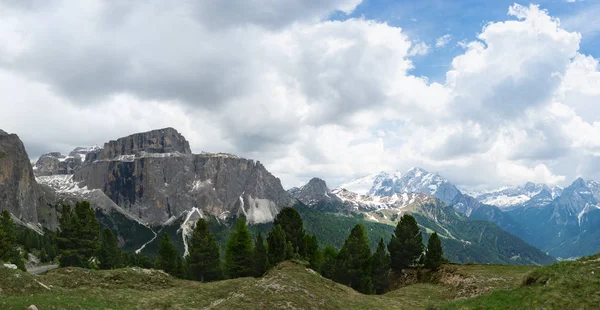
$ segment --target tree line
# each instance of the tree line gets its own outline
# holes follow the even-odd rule
[[[183,258],[172,243],[168,234],[164,234],[159,243],[157,254],[154,260],[145,255],[125,252],[121,250],[113,232],[107,228],[101,229],[89,202],[83,201],[75,204],[74,208],[63,204],[59,221],[60,226],[56,234],[46,234],[44,238],[36,234],[25,233],[18,237],[23,239],[24,248],[37,248],[48,260],[57,257],[61,267],[72,266],[86,268],[113,269],[128,266],[137,266],[160,269],[176,277],[205,282],[249,276],[260,277],[272,267],[283,261],[293,259],[306,261],[311,268],[326,277],[366,294],[383,293],[387,288],[391,272],[399,272],[404,269],[420,267],[435,270],[443,263],[443,253],[441,243],[437,233],[432,233],[425,248],[421,232],[414,217],[408,214],[401,216],[388,245],[381,238],[376,249],[372,254],[364,226],[360,224],[355,225],[340,250],[328,245],[321,250],[316,236],[305,233],[301,215],[292,207],[284,207],[274,220],[273,227],[265,237],[259,232],[253,239],[244,218],[239,218],[230,234],[224,253],[220,253],[219,247],[207,221],[199,219],[187,241],[188,254]],[[9,213],[4,211],[0,223],[0,260],[23,264],[18,250],[17,237]]]
[[[382,238],[373,254],[370,249],[366,231],[363,225],[357,224],[351,231],[342,248],[338,252],[332,245],[320,250],[316,236],[305,233],[301,217],[295,209],[286,206],[275,218],[272,229],[265,240],[260,232],[252,240],[244,218],[239,218],[229,237],[223,259],[220,254],[215,238],[204,219],[199,219],[188,242],[189,253],[184,259],[179,256],[168,235],[164,235],[159,244],[157,267],[173,275],[187,277],[193,280],[208,282],[222,279],[252,276],[260,277],[270,268],[285,260],[296,259],[307,261],[311,268],[319,272],[324,276],[366,294],[383,293],[387,289],[390,272],[399,272],[404,269],[420,267],[435,270],[443,263],[443,251],[438,234],[433,232],[424,248],[421,232],[414,217],[408,214],[402,216],[387,246]]]

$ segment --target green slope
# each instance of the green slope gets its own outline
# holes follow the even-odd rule
[[[543,267],[500,265],[444,265],[438,273],[427,275],[427,281],[419,281],[415,271],[410,271],[395,281],[396,288],[383,295],[362,295],[349,288],[326,279],[297,262],[285,262],[272,269],[262,278],[243,278],[204,284],[197,282],[175,279],[160,271],[132,268],[104,271],[87,270],[76,268],[60,268],[39,276],[32,276],[17,270],[0,267],[1,309],[24,309],[33,303],[41,309],[596,309],[600,301],[600,255],[584,260],[559,263]]]

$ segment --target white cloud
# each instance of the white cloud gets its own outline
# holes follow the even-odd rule
[[[435,46],[439,48],[439,47],[443,47],[450,43],[452,41],[452,37],[450,34],[446,34],[442,36],[437,38],[436,41]]]
[[[415,42],[409,51],[409,56],[413,56],[420,55],[420,56],[428,54],[430,50],[430,46],[423,42]]]
[[[334,185],[353,177],[384,170],[419,166],[440,172],[461,186],[486,188],[523,183],[530,180],[552,184],[568,182],[576,175],[600,178],[600,165],[595,165],[594,156],[600,156],[599,85],[598,59],[578,54],[580,34],[564,30],[556,19],[536,6],[510,6],[508,21],[488,23],[474,41],[464,43],[465,52],[455,57],[444,84],[411,75],[411,57],[428,53],[429,45],[409,38],[400,28],[368,20],[323,21],[332,11],[351,12],[360,1],[291,1],[249,10],[249,2],[235,0],[227,11],[220,2],[178,5],[165,3],[67,2],[38,7],[0,7],[0,35],[10,39],[0,42],[0,122],[2,129],[20,134],[32,156],[55,150],[66,151],[77,145],[99,143],[134,132],[169,126],[179,129],[191,142],[193,151],[225,151],[260,160],[289,187],[318,175]],[[436,48],[452,42],[449,34],[436,39]]]

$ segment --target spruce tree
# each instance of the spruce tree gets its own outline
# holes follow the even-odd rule
[[[391,259],[391,270],[398,271],[414,266],[422,254],[423,248],[422,236],[420,230],[414,217],[408,214],[404,214],[401,218],[395,229],[394,233],[388,245],[388,249]]]
[[[0,242],[0,261],[7,262],[9,262],[12,258],[12,245],[7,234],[5,232],[3,223],[0,223],[0,229]]]
[[[0,260],[7,262],[13,263],[20,269],[24,271],[25,269],[24,263],[22,258],[19,252],[17,241],[17,236],[15,227],[9,212],[7,210],[3,210],[0,217]],[[27,231],[31,231],[28,228]]]
[[[333,279],[336,274],[337,270],[336,268],[338,252],[333,246],[326,246],[323,250],[323,262],[321,266],[321,273],[325,278]]]
[[[288,244],[286,240],[286,235],[284,231],[280,225],[275,225],[269,234],[267,238],[268,248],[268,260],[271,265],[274,266],[286,259],[286,248],[288,248]]]
[[[218,280],[222,278],[221,265],[219,249],[216,243],[214,235],[210,231],[208,223],[203,219],[199,219],[195,226],[194,230],[188,242],[188,248],[189,254],[186,259],[187,268],[191,279],[197,281],[206,282]]]
[[[305,254],[304,244],[303,243],[305,234],[303,228],[303,224],[302,219],[300,215],[297,210],[291,207],[284,207],[279,213],[274,220],[273,225],[275,226],[280,225],[286,234],[286,241],[291,243],[292,249],[294,253],[300,254],[300,256],[304,256]]]
[[[388,285],[388,281],[390,268],[390,257],[386,250],[386,246],[382,237],[379,242],[376,250],[372,258],[372,280],[374,289],[377,294],[383,294]]]
[[[305,234],[304,239],[305,256],[304,258],[309,261],[311,269],[319,271],[322,263],[323,263],[323,255],[319,248],[318,241],[315,235]]]
[[[261,233],[259,232],[255,240],[254,247],[254,253],[253,257],[255,276],[260,278],[265,273],[268,267],[268,255],[266,247]]]
[[[99,246],[98,237],[99,239],[99,224],[95,216],[94,210],[90,206],[87,201],[77,202],[74,211],[69,205],[62,205],[61,215],[59,219],[60,228],[56,239],[60,255],[59,260],[61,267],[70,266],[84,267],[85,268],[89,267],[91,258],[95,255]]]
[[[100,262],[99,265],[99,269],[113,269],[118,268],[122,266],[121,259],[121,251],[119,247],[116,239],[112,231],[107,228],[103,228],[101,235],[101,244],[98,253],[97,257]]]
[[[251,237],[246,225],[246,222],[244,218],[240,218],[237,222],[234,229],[231,234],[226,247],[225,267],[228,275],[231,278],[245,277],[254,275],[254,268],[252,258],[253,250]]]
[[[338,262],[339,272],[336,276],[336,281],[345,284],[362,293],[367,294],[371,294],[373,290],[371,275],[372,271],[371,260],[371,254],[368,239],[363,225],[357,224],[352,230],[348,238],[345,242],[338,256]]]
[[[433,270],[437,270],[441,265],[443,261],[443,251],[440,239],[435,231],[429,238],[424,261],[424,267]]]
[[[172,243],[169,235],[165,233],[159,243],[158,248],[158,256],[156,262],[156,267],[174,276],[178,275],[177,274],[177,262],[179,255],[176,249]]]

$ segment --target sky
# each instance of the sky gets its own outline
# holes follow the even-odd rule
[[[51,151],[69,152],[73,147],[100,144],[129,134],[172,126],[189,139],[193,152],[226,152],[261,161],[287,187],[301,185],[316,176],[326,180],[331,187],[358,177],[382,171],[404,170],[417,166],[442,175],[463,188],[480,191],[532,182],[566,186],[578,177],[600,180],[600,18],[600,0],[540,0],[536,2],[423,0],[417,1],[367,0],[334,0],[80,1],[0,0],[0,129],[20,135],[32,160]]]

